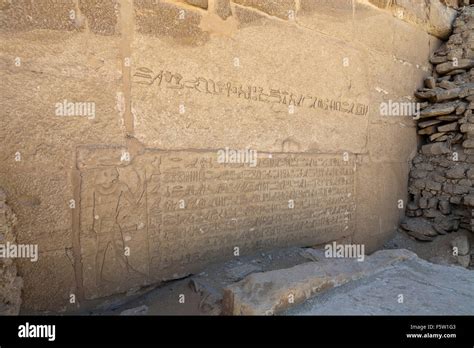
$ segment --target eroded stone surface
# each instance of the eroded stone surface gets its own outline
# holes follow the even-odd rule
[[[115,35],[120,33],[119,24],[119,19],[120,5],[119,0],[79,0],[79,7],[82,14],[85,16],[89,30],[96,34],[103,35]]]
[[[181,8],[178,4],[169,3],[161,0],[157,1],[143,0],[134,0],[135,19],[137,32],[148,35],[157,36],[163,38],[171,38],[180,43],[186,45],[201,45],[205,43],[209,37],[208,33],[201,30],[200,25],[202,14],[196,11]]]
[[[326,290],[360,278],[366,277],[381,271],[391,265],[416,257],[416,255],[406,250],[385,250],[379,251],[368,257],[362,262],[350,259],[326,259],[319,262],[310,262],[295,266],[291,268],[252,274],[241,281],[224,289],[223,314],[242,315],[272,315],[285,310],[308,299],[313,296]]]
[[[0,315],[18,315],[22,303],[21,294],[23,286],[23,282],[22,278],[18,276],[17,272],[16,259],[12,258],[4,258],[3,255],[0,259]],[[9,244],[16,245],[16,235],[14,229],[17,222],[16,216],[6,202],[6,193],[0,186],[0,242],[3,251]]]
[[[375,274],[330,290],[307,301],[303,304],[285,312],[285,315],[439,315],[474,315],[474,272],[455,266],[436,265],[415,257],[395,264]],[[400,303],[401,294],[404,302]]]
[[[232,0],[234,3],[248,7],[254,8],[259,10],[269,15],[278,17],[282,19],[288,19],[292,11],[294,15],[296,12],[296,0],[267,1],[251,0]]]
[[[82,23],[76,4],[74,0],[57,1],[47,0],[39,2],[32,0],[17,0],[19,1],[4,0],[0,9],[0,30],[4,32],[15,32],[28,31],[36,29],[45,29],[75,31],[84,29],[84,23]]]
[[[314,245],[349,235],[353,232],[354,194],[354,163],[332,155],[291,155],[275,154],[270,158],[262,154],[255,167],[241,164],[220,165],[214,152],[178,152],[148,151],[134,158],[131,164],[119,163],[123,149],[117,148],[102,149],[95,151],[86,148],[78,154],[78,167],[81,171],[81,243],[86,297],[90,298],[125,290],[130,287],[180,277],[203,266],[206,262],[233,255],[236,245],[243,254],[249,250],[297,244]],[[130,257],[121,254],[128,246]],[[117,160],[116,166],[111,166],[110,158]]]

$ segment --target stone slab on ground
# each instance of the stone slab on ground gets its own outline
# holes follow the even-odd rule
[[[139,315],[146,315],[148,312],[148,306],[144,305],[137,307],[128,309],[121,312],[120,315],[124,316]]]
[[[325,259],[321,261],[304,263],[290,268],[251,274],[241,281],[231,285],[224,289],[223,308],[223,314],[232,315],[271,315],[285,310],[323,291],[346,283],[351,281],[372,275],[381,271],[393,264],[417,257],[415,254],[403,249],[398,250],[385,250],[379,251],[370,256],[366,257],[364,262],[359,262],[354,259]]]
[[[263,270],[260,266],[249,263],[243,263],[245,264],[237,265],[226,270],[226,276],[229,280],[234,281],[238,281],[242,279],[246,276],[252,273],[256,272],[260,272]]]
[[[447,266],[430,263],[417,257],[396,263],[380,272],[358,280],[330,290],[301,304],[283,313],[285,315],[474,315],[474,272],[458,266]],[[403,303],[399,303],[399,295],[403,295]]]

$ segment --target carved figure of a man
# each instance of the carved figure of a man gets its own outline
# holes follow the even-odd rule
[[[124,199],[128,201],[132,206],[138,203],[128,186],[120,180],[117,168],[111,167],[103,170],[98,173],[95,178],[95,187],[93,201],[93,230],[95,234],[97,244],[96,263],[96,285],[99,287],[103,280],[103,270],[107,255],[111,251],[115,259],[127,273],[131,270],[126,255],[125,244],[120,224],[117,219]],[[138,186],[141,187],[140,181]]]

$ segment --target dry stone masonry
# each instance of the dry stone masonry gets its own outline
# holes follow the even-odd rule
[[[410,198],[406,213],[408,217],[401,225],[410,235],[421,241],[432,241],[436,236],[464,229],[474,233],[474,116],[474,6],[465,7],[453,23],[453,31],[448,41],[435,51],[430,60],[434,67],[433,75],[424,80],[425,86],[414,94],[421,102],[421,111],[417,122],[419,135],[421,135],[424,143],[413,161],[413,166],[410,172],[409,190]],[[461,264],[468,266],[470,261],[469,248],[462,248],[458,257]]]

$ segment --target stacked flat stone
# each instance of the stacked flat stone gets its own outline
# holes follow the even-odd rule
[[[420,118],[418,120],[418,134],[422,136],[424,143],[415,158],[410,172],[409,187],[410,200],[406,212],[407,217],[401,225],[412,237],[424,241],[432,241],[436,236],[463,229],[474,232],[473,213],[474,209],[474,78],[474,6],[471,5],[462,9],[453,26],[453,31],[448,41],[434,53],[430,60],[434,66],[433,74],[424,81],[425,87],[415,93],[421,104]]]

